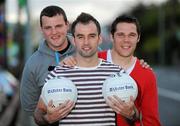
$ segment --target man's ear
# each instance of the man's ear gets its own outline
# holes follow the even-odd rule
[[[68,31],[70,27],[69,22],[69,21],[66,22],[67,27]]]
[[[110,34],[110,38],[111,42],[114,42],[114,39],[112,34]]]
[[[99,41],[98,45],[100,45],[102,42],[102,35],[99,35]]]
[[[76,46],[75,43],[75,39],[73,35],[72,38],[72,43],[75,47]]]
[[[40,25],[40,27],[38,27],[40,32],[43,34],[43,29]]]
[[[137,41],[137,44],[140,40],[140,34]]]

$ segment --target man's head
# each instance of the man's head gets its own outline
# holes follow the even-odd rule
[[[81,13],[77,18],[72,24],[71,29],[73,35],[75,47],[76,47],[76,53],[78,56],[85,57],[89,57],[96,56],[97,52],[97,50],[98,46],[101,41],[101,35],[100,37],[101,30],[99,22],[92,16],[89,14],[85,13]]]
[[[63,9],[57,6],[48,6],[46,7],[41,11],[40,16],[40,25],[42,28],[42,18],[43,16],[52,17],[58,15],[62,15],[65,22],[66,23],[68,23],[67,17]]]
[[[89,14],[85,13],[81,13],[77,18],[72,24],[71,29],[71,31],[74,37],[75,29],[75,28],[78,23],[84,24],[85,25],[90,23],[91,22],[92,22],[96,25],[98,33],[99,36],[101,33],[101,28],[99,23],[94,17]]]
[[[41,11],[40,18],[40,23],[41,29],[45,39],[46,40],[49,47],[54,50],[59,51],[63,50],[67,45],[67,37],[66,39],[67,32],[69,28],[69,23],[68,23],[66,15],[63,9],[57,6],[47,6]]]
[[[117,17],[113,22],[111,26],[111,34],[114,35],[114,33],[115,33],[117,29],[117,25],[120,23],[127,23],[134,24],[136,26],[136,30],[138,34],[138,37],[140,37],[141,33],[139,21],[137,20],[138,19],[132,16],[124,15],[121,16]]]
[[[118,55],[122,56],[123,57],[129,57],[134,55],[134,53],[136,46],[140,39],[140,28],[138,20],[135,18],[130,16],[126,16],[124,15],[116,18],[113,22],[111,28],[111,33],[113,41],[113,50],[118,53]]]

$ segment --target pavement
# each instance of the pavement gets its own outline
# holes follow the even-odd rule
[[[158,85],[159,103],[159,109],[161,122],[163,126],[180,126],[180,66],[175,66],[177,67],[159,67],[153,68],[156,74],[157,78]]]

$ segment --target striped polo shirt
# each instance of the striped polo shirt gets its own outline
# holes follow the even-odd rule
[[[102,91],[102,87],[103,83],[107,77],[108,78],[111,75],[118,72],[124,72],[124,70],[118,66],[103,60],[100,60],[100,62],[98,66],[91,68],[74,67],[74,68],[65,67],[57,66],[54,70],[49,73],[47,78],[45,79],[47,80],[57,76],[62,76],[67,78],[71,80],[76,85],[78,92],[78,96],[77,101],[74,108],[72,110],[68,115],[68,116],[59,121],[59,126],[115,126],[115,112],[113,112],[111,108],[107,105],[104,98],[103,99]]]

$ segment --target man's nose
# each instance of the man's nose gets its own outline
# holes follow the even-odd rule
[[[128,35],[124,35],[124,40],[127,41],[129,40],[129,36]]]
[[[88,38],[85,38],[84,40],[84,44],[88,44],[89,42]]]
[[[52,28],[51,32],[53,33],[51,34],[56,34],[57,32],[56,28]]]

